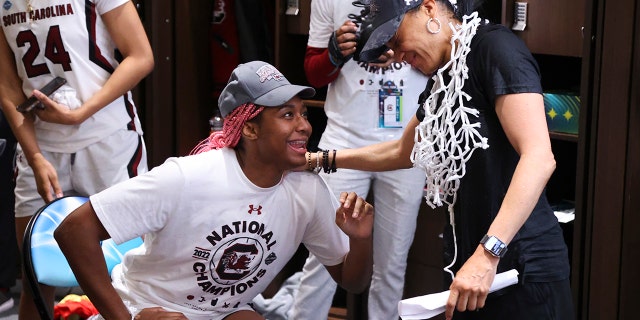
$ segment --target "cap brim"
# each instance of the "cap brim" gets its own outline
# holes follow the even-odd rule
[[[382,54],[389,49],[386,45],[395,34],[404,16],[404,13],[383,23],[371,31],[365,27],[361,33],[360,37],[364,44],[358,58],[360,61],[369,62],[377,60]]]
[[[282,105],[297,95],[301,98],[312,98],[315,94],[315,90],[311,87],[295,85],[288,85],[280,86],[270,91],[256,99],[254,102],[257,105],[272,107]]]

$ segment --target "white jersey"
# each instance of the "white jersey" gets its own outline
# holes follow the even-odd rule
[[[77,108],[100,89],[118,65],[116,48],[100,16],[130,0],[71,0],[59,1],[37,0],[5,0],[0,10],[3,31],[9,45],[14,53],[18,75],[23,81],[23,91],[28,98],[34,89],[38,89],[57,76],[65,78],[68,82],[52,96],[54,100],[73,109]],[[81,124],[72,126],[49,123],[36,119],[35,128],[40,148],[47,151],[71,153],[87,146],[120,129],[136,130],[141,135],[142,131],[130,91],[122,97],[115,100]],[[32,6],[30,11],[27,2]]]
[[[384,68],[377,68],[363,62],[356,62],[351,58],[342,68],[338,77],[329,86],[324,108],[328,121],[320,142],[320,148],[342,149],[358,147],[399,138],[405,126],[415,113],[419,95],[425,88],[428,78],[404,62],[395,62]],[[348,18],[348,14],[360,14],[361,7],[345,6],[343,0],[313,0],[311,4],[312,15],[311,16],[308,46],[319,48],[326,48],[332,32],[338,29]]]
[[[147,173],[123,182],[91,197],[92,204],[99,218],[113,239],[119,243],[145,233],[144,244],[126,254],[121,269],[114,269],[114,283],[123,283],[115,286],[124,300],[138,309],[158,305],[184,313],[190,319],[208,319],[207,314],[233,312],[247,304],[266,287],[290,259],[302,243],[326,265],[338,265],[348,251],[348,237],[335,225],[335,211],[339,203],[320,176],[307,172],[293,172],[285,174],[278,185],[268,188],[260,188],[251,183],[240,168],[233,149],[224,148],[188,157],[172,158]]]

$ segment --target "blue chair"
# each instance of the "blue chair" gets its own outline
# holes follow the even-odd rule
[[[65,257],[59,248],[53,236],[53,232],[66,216],[88,200],[88,197],[72,196],[66,196],[55,200],[39,209],[30,220],[25,231],[23,246],[23,261],[26,279],[33,296],[34,301],[42,320],[51,320],[52,316],[47,305],[44,301],[40,290],[39,283],[55,287],[73,287],[79,285]],[[141,245],[143,241],[139,237],[118,245],[110,239],[102,241],[101,245],[110,274],[114,266],[120,263],[126,252]]]

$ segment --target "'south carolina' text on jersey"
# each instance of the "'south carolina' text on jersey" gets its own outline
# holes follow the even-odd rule
[[[11,13],[2,17],[3,25],[5,27],[16,24],[28,23],[26,22],[31,21],[36,21],[44,19],[52,18],[60,16],[72,15],[74,12],[72,5],[69,3],[67,4],[63,4],[48,6],[44,8],[35,8],[29,12],[24,11],[24,12]],[[29,17],[27,20],[27,16]]]

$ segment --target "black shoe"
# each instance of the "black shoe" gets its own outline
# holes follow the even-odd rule
[[[14,307],[14,299],[10,296],[8,292],[0,291],[0,313],[4,312]]]

